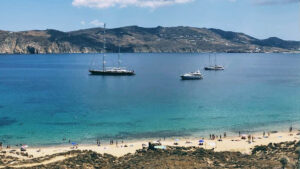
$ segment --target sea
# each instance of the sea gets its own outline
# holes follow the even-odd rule
[[[162,138],[167,137],[175,138],[180,137],[207,137],[209,133],[233,135],[239,132],[246,133],[269,131],[288,131],[290,126],[297,130],[300,126],[300,54],[291,54],[279,53],[267,54],[241,53],[231,54],[223,53],[211,54],[211,63],[215,61],[225,67],[225,71],[205,71],[203,67],[209,65],[209,53],[134,53],[121,54],[121,64],[136,71],[136,76],[93,76],[88,73],[89,68],[101,65],[102,54],[52,54],[30,55],[0,55],[0,141],[4,144],[25,144],[36,146],[68,144],[68,140],[84,144],[95,144],[97,139],[104,140],[117,139],[121,140]],[[199,70],[203,73],[203,80],[183,81],[179,77],[184,73]],[[117,54],[106,54],[106,66],[117,66]]]

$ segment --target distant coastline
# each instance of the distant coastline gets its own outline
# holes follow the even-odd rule
[[[300,53],[300,41],[288,41],[273,37],[265,39],[258,39],[245,34],[217,29],[200,28],[179,26],[177,27],[163,27],[159,26],[154,28],[146,28],[135,26],[130,26],[118,28],[108,29],[106,34],[107,44],[107,52],[112,53],[118,53],[119,45],[123,53],[205,53],[209,52],[228,53]],[[54,30],[37,30],[16,32],[4,31],[0,31],[0,54],[59,54],[82,53],[101,53],[103,44],[103,28],[92,28],[75,31],[65,32]]]
[[[175,54],[204,54],[215,53],[220,54],[225,53],[240,54],[238,53],[245,54],[249,54],[253,53],[258,54],[270,54],[274,53],[289,54],[299,54],[300,52],[300,51],[286,51],[284,52],[119,52],[122,54],[144,54],[148,53],[155,54]],[[74,52],[72,53],[0,53],[0,56],[7,55],[42,55],[55,54],[59,55],[76,54],[102,54],[102,52],[94,52],[86,53],[78,52]],[[117,54],[117,52],[110,52],[106,54]]]

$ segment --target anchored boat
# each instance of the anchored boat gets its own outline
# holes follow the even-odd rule
[[[224,67],[223,66],[215,65],[214,66],[210,66],[203,68],[206,70],[216,70],[214,71],[219,70],[224,70]]]
[[[209,53],[209,65],[210,66],[207,66],[203,69],[206,70],[212,70],[216,71],[220,70],[224,70],[224,67],[220,65],[217,65],[217,61],[216,54],[215,55],[215,61],[213,62],[215,62],[213,66],[211,63],[211,58],[210,57],[211,57]]]
[[[194,72],[186,73],[182,75],[181,74],[181,79],[184,80],[198,80],[203,79],[203,77],[199,69],[198,71]]]
[[[128,76],[135,75],[135,74],[134,70],[129,70],[125,67],[120,67],[120,48],[119,46],[118,61],[118,67],[106,67],[105,55],[106,51],[106,44],[105,33],[106,24],[104,24],[104,36],[103,42],[104,40],[103,47],[102,65],[102,69],[92,68],[89,69],[89,71],[91,74],[92,75],[100,75],[117,76]]]

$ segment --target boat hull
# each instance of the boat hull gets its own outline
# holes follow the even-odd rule
[[[89,70],[89,71],[91,75],[95,75],[110,76],[130,76],[135,75],[134,71],[119,72],[115,71],[111,71],[95,70]]]
[[[202,77],[193,77],[181,76],[181,80],[200,80],[204,78]]]
[[[219,68],[209,67],[205,67],[204,70],[208,70],[215,71],[224,70],[224,68]]]

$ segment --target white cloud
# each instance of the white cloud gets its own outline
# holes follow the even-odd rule
[[[300,2],[299,0],[253,0],[254,2],[254,3],[262,5],[275,4],[290,3]]]
[[[91,20],[90,24],[96,26],[103,26],[104,24],[105,23],[101,22],[97,19],[96,19],[92,21]]]
[[[300,2],[300,0],[247,0],[255,4],[260,5],[267,5],[278,4],[282,4],[293,3]],[[235,2],[240,1],[242,0],[227,0],[230,2]]]
[[[94,8],[100,8],[119,7],[125,7],[129,6],[144,7],[155,8],[169,5],[176,4],[182,4],[187,3],[192,1],[194,0],[73,0],[72,4],[75,6],[81,7],[79,6]]]

